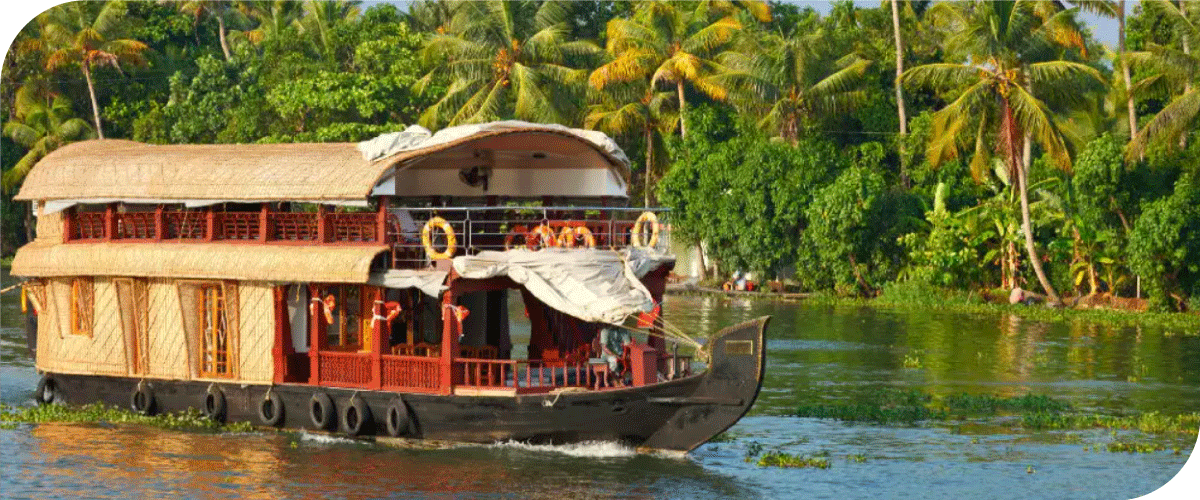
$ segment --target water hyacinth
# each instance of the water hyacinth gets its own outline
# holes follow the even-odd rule
[[[14,425],[22,423],[30,424],[53,423],[101,423],[141,425],[176,430],[218,432],[250,432],[256,430],[250,422],[235,422],[226,424],[209,419],[196,409],[190,409],[184,412],[147,416],[114,406],[106,406],[100,403],[93,403],[80,406],[48,405],[21,407],[0,404],[0,423]]]

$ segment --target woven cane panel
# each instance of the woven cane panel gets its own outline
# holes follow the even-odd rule
[[[64,310],[62,305],[58,299],[61,280],[50,279],[45,281],[43,307],[39,312],[38,325],[38,350],[35,365],[39,370],[48,371],[54,371],[57,360],[57,353],[63,332],[62,328],[63,322],[62,318],[69,314],[69,310]]]
[[[148,375],[162,378],[191,379],[191,367],[188,350],[189,341],[184,331],[178,294],[173,280],[149,280],[148,291],[148,344],[147,348],[149,364]]]
[[[71,334],[69,326],[71,283],[70,279],[56,279],[50,281],[48,302],[54,304],[54,309],[39,317],[49,319],[44,337],[39,330],[38,368],[61,373],[124,375],[124,343],[115,294],[115,288],[109,279],[94,279],[93,326],[91,336]]]
[[[246,382],[268,382],[272,380],[273,370],[272,350],[274,341],[273,288],[265,282],[242,282],[239,288],[240,334],[239,357],[239,378]]]
[[[54,242],[62,242],[63,233],[63,221],[61,212],[47,214],[43,213],[37,218],[36,227],[36,239]]]

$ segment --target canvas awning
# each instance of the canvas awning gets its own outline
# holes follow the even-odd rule
[[[521,249],[504,252],[487,251],[471,256],[461,256],[453,259],[454,270],[464,278],[479,279],[505,276],[522,285],[547,306],[584,321],[620,324],[632,314],[651,311],[654,306],[652,296],[641,282],[630,262],[629,254],[610,250],[549,248],[536,251]]]
[[[55,243],[35,242],[18,249],[12,264],[12,275],[28,277],[112,276],[199,279],[223,279],[280,282],[368,283],[371,261],[388,247],[381,245],[313,246],[204,243]]]

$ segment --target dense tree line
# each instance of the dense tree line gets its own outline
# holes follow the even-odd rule
[[[1200,109],[1200,6],[1172,0],[1144,0],[1128,10],[1123,0],[942,2],[886,0],[876,9],[835,1],[826,15],[793,4],[716,0],[687,2],[419,1],[403,10],[389,3],[268,1],[76,2],[53,7],[30,22],[6,53],[0,90],[3,127],[4,254],[29,237],[28,208],[10,201],[32,164],[57,147],[86,138],[123,138],[152,143],[358,141],[417,122],[430,128],[512,118],[603,130],[617,138],[635,161],[634,200],[670,206],[676,238],[697,248],[712,271],[747,270],[794,281],[803,289],[869,295],[898,280],[961,289],[1025,287],[1049,296],[1094,294],[1145,295],[1157,308],[1200,309],[1200,148],[1191,134]],[[1116,18],[1120,27],[1118,47],[1104,48],[1080,20],[1080,11]]]

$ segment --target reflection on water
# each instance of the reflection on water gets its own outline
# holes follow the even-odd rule
[[[1008,425],[981,423],[952,427],[933,425],[893,427],[787,417],[800,404],[845,402],[863,392],[881,388],[914,389],[942,396],[962,392],[997,395],[1046,394],[1088,410],[1114,414],[1153,411],[1180,413],[1200,410],[1200,338],[1164,335],[1152,328],[1118,328],[1086,323],[1043,323],[1005,315],[976,315],[831,307],[711,297],[670,297],[665,313],[668,320],[703,337],[730,324],[767,314],[775,317],[770,329],[768,371],[761,398],[749,416],[730,429],[731,441],[707,444],[685,458],[640,455],[613,443],[549,446],[508,443],[488,446],[392,447],[302,433],[203,434],[124,426],[45,424],[0,431],[0,484],[6,497],[215,497],[274,498],[348,496],[555,498],[596,497],[799,497],[875,498],[881,496],[952,498],[1004,495],[1016,498],[1128,498],[1150,492],[1174,476],[1188,456],[1168,453],[1132,454],[1082,451],[1083,445],[1110,442],[1108,431],[1025,432]],[[0,303],[0,402],[29,405],[37,378],[25,349],[16,294],[7,294]],[[743,460],[750,442],[799,455],[826,455],[833,466],[828,470],[763,469]]]

